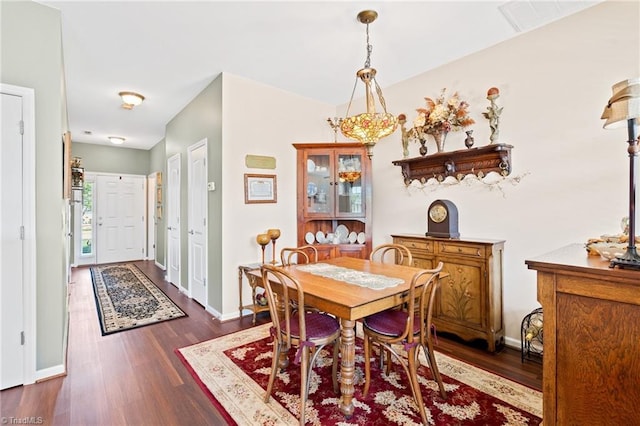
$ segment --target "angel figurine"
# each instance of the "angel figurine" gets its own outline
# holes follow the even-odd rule
[[[491,104],[487,109],[488,111],[482,113],[485,118],[489,120],[489,123],[491,131],[490,139],[490,143],[495,143],[498,141],[499,133],[499,118],[502,111],[503,107],[498,107],[495,101],[499,96],[499,88],[493,87],[488,90],[487,94],[487,98]]]

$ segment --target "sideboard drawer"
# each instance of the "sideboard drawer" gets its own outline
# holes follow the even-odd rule
[[[474,245],[468,245],[456,243],[452,243],[440,242],[438,248],[440,253],[450,254],[454,254],[479,258],[484,258],[485,254],[485,250],[484,246]]]
[[[410,239],[398,238],[394,238],[394,243],[403,245],[411,250],[419,250],[423,251],[427,253],[434,253],[434,242],[430,241]]]

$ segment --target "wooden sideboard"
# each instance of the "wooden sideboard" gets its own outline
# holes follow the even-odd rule
[[[428,237],[420,235],[392,235],[394,243],[405,245],[412,253],[414,266],[422,268],[434,268],[441,260],[444,264],[443,271],[449,274],[442,281],[436,296],[433,322],[436,326],[437,331],[452,333],[465,340],[481,339],[486,341],[490,352],[495,352],[496,347],[504,343],[503,307],[502,303],[503,279],[503,259],[504,241],[496,240],[466,239],[452,239]]]
[[[525,262],[529,268],[537,271],[537,294],[544,311],[543,403],[544,423],[552,425],[640,425],[640,272],[609,268],[609,262],[587,254],[583,244],[574,244]]]

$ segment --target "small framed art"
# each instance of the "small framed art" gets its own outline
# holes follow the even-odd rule
[[[244,186],[245,204],[256,203],[277,203],[277,188],[276,175],[260,174],[244,174]]]

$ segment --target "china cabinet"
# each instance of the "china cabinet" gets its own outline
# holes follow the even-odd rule
[[[638,403],[640,399],[640,275],[638,271],[610,268],[608,261],[596,256],[588,256],[583,244],[573,244],[526,261],[528,268],[537,271],[537,297],[544,311],[543,402],[543,415],[545,424],[558,425],[637,425],[640,418]]]
[[[463,239],[454,239],[430,237],[419,235],[392,235],[393,243],[405,245],[412,253],[414,266],[427,269],[434,268],[441,260],[444,264],[443,271],[448,275],[442,281],[436,295],[433,321],[438,332],[448,332],[468,341],[476,339],[486,340],[488,351],[493,352],[504,343],[503,304],[502,298],[503,280],[503,259],[504,241],[497,240]]]
[[[318,250],[319,260],[340,256],[367,258],[371,250],[371,164],[363,145],[356,143],[293,143],[297,153],[297,245],[314,244]]]

